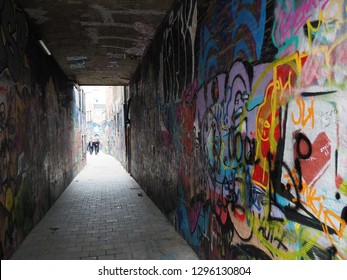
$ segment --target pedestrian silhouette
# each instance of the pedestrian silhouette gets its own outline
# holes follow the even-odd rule
[[[97,139],[92,143],[94,143],[95,153],[96,156],[99,152],[99,147],[100,143],[98,139]]]
[[[91,139],[88,144],[87,149],[89,151],[90,155],[92,155],[94,148],[93,142]]]

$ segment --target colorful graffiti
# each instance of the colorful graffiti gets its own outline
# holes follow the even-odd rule
[[[42,63],[46,58],[31,37],[23,11],[19,10],[11,0],[0,1],[0,29],[2,36],[0,36],[0,259],[9,259],[33,227],[41,219],[84,164],[82,154],[80,150],[81,134],[81,127],[78,123],[80,111],[75,109],[71,98],[72,88],[64,88],[66,81],[58,67],[45,68],[48,64]],[[57,87],[57,83],[63,86]],[[58,87],[61,91],[57,92]]]
[[[186,1],[182,6],[178,5],[170,14],[162,43],[161,61],[157,83],[163,87],[164,96],[154,96],[161,101],[159,115],[163,119],[172,120],[174,114],[175,124],[166,124],[166,136],[162,140],[161,145],[170,149],[169,156],[165,154],[156,158],[156,162],[174,161],[178,178],[177,187],[178,198],[175,225],[187,241],[203,258],[214,259],[347,259],[347,189],[346,96],[347,1],[323,0],[297,1],[286,0],[270,1],[261,0],[241,1]],[[178,30],[183,34],[189,34],[189,43],[185,49],[172,39]],[[142,90],[146,92],[146,84],[154,82],[141,77],[135,83],[141,83]],[[142,155],[136,154],[133,162],[151,161]],[[133,167],[134,176],[142,183],[146,181],[144,174],[136,176],[138,171]],[[197,15],[186,12],[185,17],[179,16],[190,7],[189,11],[197,10]],[[134,112],[133,117],[143,120],[143,114]],[[151,139],[148,134],[142,141],[145,146]],[[177,66],[186,65],[189,60],[193,68]],[[135,128],[133,139],[141,129]],[[160,121],[153,123],[162,130]],[[135,108],[140,111],[146,110],[139,105]],[[182,23],[178,19],[189,19]]]
[[[232,244],[246,242],[258,247],[272,258],[296,259],[325,258],[346,258],[345,228],[346,220],[346,203],[344,178],[337,170],[344,170],[344,149],[343,142],[345,115],[342,103],[344,86],[341,78],[334,80],[338,70],[341,66],[339,58],[344,59],[345,31],[342,14],[346,7],[335,1],[309,1],[295,7],[293,1],[278,1],[275,9],[280,11],[274,21],[273,40],[278,49],[277,59],[266,64],[247,65],[251,60],[233,61],[230,72],[215,75],[197,95],[195,129],[199,131],[201,148],[205,158],[205,168],[208,172],[207,188],[209,195],[207,203],[211,205],[210,219],[214,226],[205,229],[205,236],[220,236],[216,247],[210,239],[208,258],[227,258]],[[297,25],[286,19],[294,17]],[[288,32],[283,32],[284,28],[289,28]],[[289,21],[291,26],[285,26]],[[260,241],[261,246],[255,245]],[[305,32],[305,36],[298,35]]]
[[[0,73],[8,71],[14,83],[21,81],[25,86],[30,87],[30,71],[29,71],[25,55],[25,51],[28,29],[24,14],[24,12],[14,7],[13,3],[9,0],[1,1],[0,7],[1,19],[1,29],[3,36],[0,36]]]

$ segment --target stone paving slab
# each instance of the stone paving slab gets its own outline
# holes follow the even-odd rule
[[[119,162],[111,156],[100,153],[96,155],[88,155],[86,167],[75,177],[73,181],[40,222],[30,233],[11,259],[32,260],[72,260],[76,259],[103,260],[117,259],[154,260],[172,259],[181,260],[188,259],[193,260],[199,259],[194,252],[177,232],[167,219],[148,197],[136,182],[125,170]]]

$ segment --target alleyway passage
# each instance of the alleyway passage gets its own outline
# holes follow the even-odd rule
[[[63,259],[67,260],[80,259],[98,259],[102,260],[115,259],[161,260],[166,259],[198,259],[196,255],[181,236],[175,231],[173,227],[132,178],[125,170],[120,163],[111,156],[100,153],[96,155],[88,155],[87,165],[77,176],[41,221],[31,232],[14,255],[12,259],[29,259],[50,260]]]

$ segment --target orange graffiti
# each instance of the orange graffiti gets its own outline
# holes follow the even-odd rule
[[[297,120],[295,120],[295,117],[293,112],[292,115],[292,120],[295,125],[303,124],[301,125],[304,127],[305,127],[307,123],[307,122],[311,120],[311,128],[314,128],[314,101],[312,98],[310,106],[307,109],[307,113],[306,110],[306,106],[305,101],[303,98],[299,98],[297,99],[296,100],[296,104],[298,105],[299,109],[299,116]]]
[[[329,232],[329,227],[334,230],[338,237],[343,237],[344,230],[346,226],[346,221],[333,211],[328,209],[324,209],[324,205],[325,197],[324,195],[318,196],[317,191],[313,186],[310,186],[304,182],[302,182],[302,189],[300,193],[301,194],[300,201],[301,204],[307,207],[311,212],[320,222],[323,231],[328,238],[331,244],[336,247],[334,241]],[[297,198],[293,198],[291,202],[297,202]],[[340,254],[342,253],[337,252],[341,258],[345,258]],[[285,174],[285,178],[289,178],[289,174]],[[292,185],[289,182],[288,185]]]

